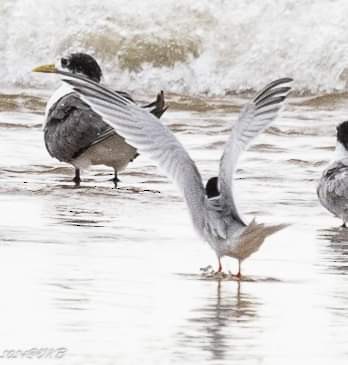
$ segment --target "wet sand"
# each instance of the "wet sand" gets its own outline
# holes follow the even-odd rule
[[[335,141],[335,124],[346,119],[348,108],[345,95],[332,97],[293,98],[276,123],[256,141],[242,159],[236,184],[239,206],[248,220],[255,216],[259,222],[289,223],[290,227],[272,236],[260,250],[242,265],[245,279],[240,283],[203,277],[199,268],[217,264],[215,254],[194,232],[183,202],[176,188],[142,155],[120,175],[120,189],[112,189],[112,170],[100,166],[83,172],[81,189],[72,186],[73,169],[49,157],[44,147],[41,125],[44,95],[31,96],[15,93],[0,96],[0,196],[1,218],[0,243],[0,330],[1,350],[37,347],[66,347],[67,352],[60,364],[75,364],[242,364],[347,363],[348,309],[347,279],[348,267],[348,231],[339,228],[340,223],[318,204],[315,188],[322,170],[331,158]],[[197,163],[205,180],[217,174],[220,155],[229,131],[229,120],[236,120],[243,97],[232,96],[221,99],[193,99],[179,95],[170,95],[168,101],[171,106],[164,121],[173,129]],[[236,272],[237,266],[233,259],[227,258],[223,262],[226,271]]]

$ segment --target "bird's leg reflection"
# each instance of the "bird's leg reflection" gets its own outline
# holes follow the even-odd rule
[[[337,229],[337,226],[332,228],[324,229],[318,231],[319,238],[323,240],[325,244],[321,246],[321,254],[323,258],[321,261],[322,262],[321,269],[325,269],[325,272],[329,271],[330,273],[347,275],[348,271],[348,229]]]
[[[118,185],[118,181],[119,183],[120,181],[118,178],[118,174],[116,169],[114,169],[114,178],[111,180],[114,182],[114,186],[116,189]]]
[[[182,353],[193,352],[206,353],[206,359],[213,361],[224,361],[232,359],[239,350],[238,344],[242,336],[255,328],[255,323],[257,320],[260,303],[254,296],[242,292],[241,282],[236,282],[236,292],[231,293],[232,284],[219,279],[214,287],[214,285],[208,287],[208,293],[202,297],[203,301],[200,305],[192,308],[184,326],[180,328],[177,335]],[[199,334],[200,341],[197,340],[197,334]]]

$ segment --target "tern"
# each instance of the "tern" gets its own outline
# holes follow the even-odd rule
[[[239,157],[252,140],[268,127],[278,114],[291,88],[288,84],[293,80],[289,78],[281,78],[270,83],[265,87],[249,102],[245,105],[232,129],[220,160],[219,176],[210,178],[205,187],[198,169],[186,150],[171,131],[150,113],[115,91],[94,82],[78,76],[60,72],[63,76],[62,81],[71,87],[73,91],[80,95],[81,99],[85,102],[111,126],[141,153],[148,155],[176,184],[181,192],[188,208],[194,228],[202,239],[206,241],[216,253],[218,260],[218,272],[222,272],[221,257],[226,256],[236,258],[238,262],[238,269],[237,278],[241,279],[241,263],[253,253],[258,250],[267,237],[286,227],[286,224],[269,225],[257,222],[253,219],[250,223],[246,223],[237,209],[233,188],[233,182]]]
[[[80,170],[85,169],[92,165],[105,165],[114,168],[114,176],[113,181],[116,188],[119,181],[117,174],[139,155],[135,147],[129,144],[97,114],[63,83],[54,93],[47,103],[43,128],[45,145],[47,150],[51,156],[63,162],[69,163],[75,167],[75,176],[73,180],[76,186],[80,186]],[[73,53],[60,59],[61,68],[75,74],[80,74],[97,83],[101,82],[102,74],[100,66],[92,56],[84,53]],[[156,101],[143,107],[149,109],[152,114],[159,118],[166,110],[163,91],[157,97]],[[55,73],[56,65],[43,65],[33,69],[34,72]],[[124,97],[133,101],[131,97],[125,92],[117,91]]]
[[[343,221],[342,227],[346,227],[346,223],[348,222],[348,121],[345,121],[337,126],[337,139],[334,157],[330,164],[323,172],[317,187],[317,193],[320,203],[331,213]]]

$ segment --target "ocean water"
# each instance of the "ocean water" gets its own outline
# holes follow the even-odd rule
[[[130,91],[156,91],[161,88],[167,91],[192,95],[205,94],[218,96],[262,87],[265,81],[285,75],[296,78],[295,88],[299,93],[343,91],[347,89],[348,72],[347,67],[348,56],[347,23],[348,3],[343,0],[288,0],[280,2],[276,0],[255,1],[193,0],[119,0],[115,1],[75,0],[48,1],[44,0],[1,0],[0,5],[0,85],[6,87],[15,85],[29,87],[44,87],[52,84],[54,80],[33,75],[28,70],[39,64],[56,62],[63,54],[75,51],[89,51],[102,63],[107,81]]]
[[[345,16],[348,7],[344,1],[200,1],[104,1],[60,1],[0,0],[0,303],[0,362],[15,364],[67,364],[71,365],[196,364],[346,364],[348,360],[348,300],[347,285],[348,263],[348,231],[318,203],[315,186],[334,151],[336,124],[347,119],[348,109],[346,83],[347,34]],[[241,108],[253,91],[275,77],[290,76],[295,78],[293,94],[280,116],[271,127],[256,140],[240,162],[236,184],[237,203],[246,218],[268,223],[288,223],[289,227],[269,238],[262,248],[243,264],[244,281],[216,280],[204,277],[199,268],[217,264],[214,252],[195,235],[183,201],[173,184],[144,156],[137,158],[120,176],[120,189],[112,188],[112,171],[104,166],[83,171],[81,189],[73,188],[71,167],[50,158],[44,147],[42,125],[45,102],[60,82],[57,76],[30,73],[32,67],[58,60],[63,53],[86,50],[97,57],[105,71],[105,81],[113,87],[132,92],[141,103],[151,100],[160,89],[164,90],[170,107],[162,121],[175,133],[197,163],[204,180],[216,175],[224,144]],[[61,350],[62,358],[45,357],[30,359],[17,354],[33,348]],[[232,258],[223,259],[224,271],[236,272],[237,264]]]

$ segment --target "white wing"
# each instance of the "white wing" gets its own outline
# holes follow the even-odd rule
[[[233,180],[239,157],[251,141],[269,126],[276,117],[285,99],[291,88],[288,86],[278,86],[293,81],[291,78],[282,78],[270,83],[261,91],[243,108],[237,121],[225,146],[223,154],[220,160],[219,185],[221,196],[221,203],[225,214],[230,214],[240,223],[245,224],[242,219],[237,209],[234,198],[233,189]]]
[[[133,102],[125,98],[120,94],[84,78],[59,71],[59,73],[69,77],[62,80],[67,84],[71,85],[74,91],[78,92],[82,100],[89,104],[95,112],[102,116],[103,120],[115,129],[117,133],[124,137],[128,143],[136,147],[139,152],[146,154],[155,161],[160,168],[176,183],[183,194],[189,208],[195,227],[201,230],[204,225],[205,217],[205,207],[206,197],[200,173],[187,152],[170,130],[148,111],[138,106]]]

